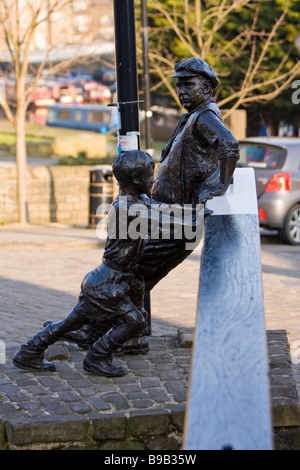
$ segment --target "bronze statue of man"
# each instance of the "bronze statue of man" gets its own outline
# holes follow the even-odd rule
[[[181,205],[205,203],[207,200],[225,193],[229,185],[239,157],[239,144],[231,132],[223,123],[220,111],[213,98],[214,89],[220,84],[216,73],[206,62],[199,58],[191,58],[180,62],[175,65],[175,74],[171,76],[176,78],[177,91],[179,99],[182,105],[188,112],[181,117],[172,137],[163,150],[160,163],[157,170],[151,194],[153,199],[169,203],[177,203]],[[167,273],[185,259],[192,252],[186,249],[186,240],[180,240],[156,240],[148,239],[145,244],[144,254],[139,263],[139,268],[146,281],[146,291],[150,291]]]
[[[214,197],[224,195],[229,185],[239,157],[239,144],[228,128],[223,123],[220,111],[213,98],[214,89],[220,84],[216,73],[206,62],[199,58],[191,58],[180,62],[175,65],[175,74],[171,76],[176,78],[177,91],[181,104],[187,111],[180,119],[172,137],[163,150],[160,163],[157,170],[151,195],[152,199],[163,202],[183,205],[187,204],[196,205]],[[149,238],[145,240],[144,253],[137,265],[137,274],[144,276],[146,292],[150,292],[155,285],[190,254],[191,250],[187,249],[185,239],[175,239],[165,240]],[[89,325],[80,331],[70,334],[68,339],[73,340],[82,346],[88,345],[94,341],[98,334],[93,325]],[[122,345],[122,351],[138,354],[148,352],[148,342],[146,336],[139,336]],[[102,327],[106,330],[110,327],[109,322]]]
[[[198,58],[193,58],[182,61],[175,65],[175,74],[171,76],[177,79],[176,85],[179,99],[181,104],[189,112],[182,116],[172,137],[163,150],[161,160],[151,194],[154,199],[181,204],[194,203],[205,203],[207,199],[224,194],[228,187],[239,156],[239,150],[238,143],[232,134],[225,126],[222,120],[220,111],[213,99],[213,91],[219,84],[217,75],[207,63]]]

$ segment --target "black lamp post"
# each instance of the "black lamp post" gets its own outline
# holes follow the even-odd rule
[[[119,142],[119,152],[129,150],[138,150],[140,146],[138,85],[137,74],[136,45],[136,34],[135,21],[134,0],[114,0],[115,45],[116,67],[117,94],[119,117],[119,130],[118,134]],[[148,329],[147,334],[151,335],[151,318],[150,297],[148,294],[145,299],[145,308],[148,313]]]
[[[115,41],[116,69],[117,93],[119,117],[119,143],[122,151],[129,150],[135,150],[139,149],[139,113],[136,50],[136,34],[135,23],[134,0],[114,0]]]

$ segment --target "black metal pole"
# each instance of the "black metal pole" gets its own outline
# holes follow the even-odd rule
[[[138,88],[137,71],[136,48],[136,34],[135,21],[134,0],[114,0],[115,45],[116,67],[117,94],[119,117],[119,140],[118,151],[121,152],[127,150],[138,150],[140,147],[139,128],[139,111]],[[150,297],[148,294],[145,299],[145,308],[148,313],[148,323],[147,334],[151,335],[151,320]]]
[[[139,149],[139,115],[138,92],[137,70],[136,49],[136,36],[135,21],[134,0],[114,0],[115,41],[116,70],[117,86],[117,92],[119,116],[119,143],[122,150],[135,150]]]
[[[153,143],[151,131],[151,119],[152,113],[150,109],[151,107],[150,84],[150,75],[149,64],[148,49],[149,45],[148,30],[148,19],[147,4],[147,0],[141,0],[142,2],[141,6],[142,18],[142,26],[143,48],[143,59],[144,75],[143,79],[144,91],[144,100],[145,122],[145,132],[146,150],[151,153],[153,147]]]

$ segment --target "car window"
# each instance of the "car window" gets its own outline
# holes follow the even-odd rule
[[[253,144],[250,145],[240,144],[240,159],[239,163],[245,166],[263,169],[280,169],[283,167],[286,157],[286,153],[287,153],[285,149],[265,145]]]

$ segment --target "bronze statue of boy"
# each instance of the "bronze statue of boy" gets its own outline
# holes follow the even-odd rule
[[[125,372],[123,367],[113,365],[112,360],[114,352],[125,342],[137,335],[146,325],[147,313],[143,307],[144,282],[142,277],[138,276],[136,272],[136,265],[143,253],[144,239],[140,237],[118,236],[118,219],[122,210],[124,215],[124,199],[126,204],[125,215],[127,227],[137,215],[129,210],[134,204],[144,205],[144,200],[140,195],[149,193],[154,180],[154,163],[152,158],[149,154],[139,151],[130,151],[117,156],[113,164],[113,172],[120,185],[120,194],[113,203],[109,214],[108,235],[101,265],[86,275],[82,282],[80,294],[76,305],[71,313],[63,320],[57,323],[49,322],[46,327],[18,350],[13,359],[13,363],[16,367],[30,371],[56,371],[53,363],[44,361],[44,353],[47,348],[69,332],[79,329],[92,320],[96,325],[109,320],[112,325],[111,329],[104,334],[92,344],[83,362],[83,369],[91,373],[111,377],[123,376]],[[114,233],[114,237],[110,238],[110,233]]]

